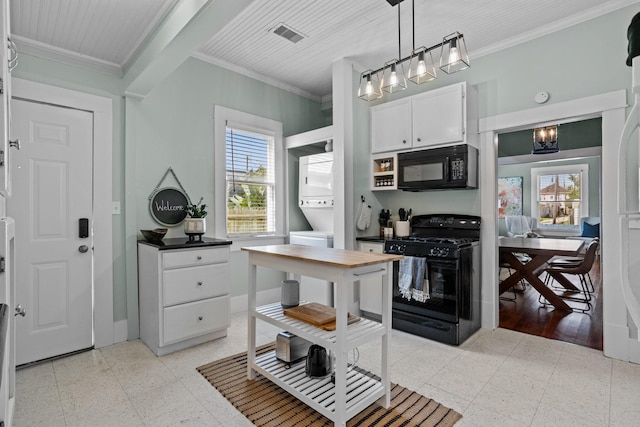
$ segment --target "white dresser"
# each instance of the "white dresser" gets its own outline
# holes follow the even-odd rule
[[[155,354],[159,356],[227,335],[227,329],[230,324],[229,277],[229,267],[230,241],[206,238],[201,242],[186,243],[186,238],[164,239],[160,244],[138,241],[138,271],[140,330],[140,338]]]

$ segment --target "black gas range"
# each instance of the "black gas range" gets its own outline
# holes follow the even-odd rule
[[[393,312],[392,324],[394,328],[450,344],[458,345],[480,328],[480,218],[476,216],[453,214],[431,214],[414,216],[411,221],[412,233],[409,237],[392,239],[385,241],[385,253],[406,255],[403,260],[394,263],[392,308]]]

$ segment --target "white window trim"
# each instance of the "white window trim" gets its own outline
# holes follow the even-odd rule
[[[216,105],[214,109],[214,232],[215,238],[228,239],[226,225],[226,131],[227,125],[274,136],[276,169],[275,174],[276,201],[275,235],[236,237],[230,238],[235,242],[241,242],[242,246],[265,244],[273,244],[273,240],[283,240],[285,236],[286,210],[285,161],[282,123],[274,120],[239,111]],[[231,250],[240,249],[233,244]]]
[[[537,177],[540,175],[564,174],[571,173],[582,173],[581,190],[581,208],[580,217],[589,216],[589,188],[588,184],[589,178],[589,164],[573,164],[575,165],[553,166],[549,167],[531,168],[531,216],[536,219],[537,228],[544,231],[548,234],[556,234],[560,235],[569,234],[575,234],[576,231],[581,231],[579,223],[573,226],[547,225],[540,224],[537,220],[539,216],[537,195],[539,191]]]

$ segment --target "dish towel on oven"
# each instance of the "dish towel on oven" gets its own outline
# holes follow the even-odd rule
[[[410,301],[413,296],[423,295],[423,285],[426,267],[426,260],[422,257],[416,257],[406,256],[399,261],[398,287],[402,297]]]

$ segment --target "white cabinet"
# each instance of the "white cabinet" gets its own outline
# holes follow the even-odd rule
[[[2,42],[0,45],[0,151],[0,195],[7,197],[11,195],[9,150],[11,145],[10,142],[10,118],[11,82],[10,74],[11,70],[17,63],[17,52],[11,40],[10,33],[10,24],[9,0],[2,0],[0,7],[0,37],[2,37]]]
[[[138,242],[140,329],[141,340],[158,356],[213,339],[226,336],[230,321],[229,280],[229,242],[219,241],[213,246],[205,246],[207,241],[216,241],[216,239],[205,239],[203,246],[193,248],[186,245],[160,246],[144,242]],[[184,243],[184,239],[165,239],[165,241],[178,240]]]
[[[405,98],[395,101],[379,105],[371,108],[371,152],[376,153],[401,150],[411,148],[411,98]]]
[[[477,147],[478,142],[477,129],[477,106],[475,89],[464,82],[422,93],[395,101],[371,107],[371,153],[377,153],[389,151],[408,151],[425,147],[437,146],[447,144],[460,144],[465,143]]]
[[[382,297],[383,285],[381,277],[372,277],[368,278],[364,278],[360,280],[360,309],[370,316],[372,313],[374,318],[379,319],[382,313]],[[359,251],[369,253],[374,253],[379,254],[383,253],[384,245],[383,243],[373,242],[367,242],[359,241]]]
[[[426,92],[412,97],[412,122],[413,148],[432,146],[447,143],[460,143],[465,142],[466,127],[464,101],[464,88],[462,83]]]

